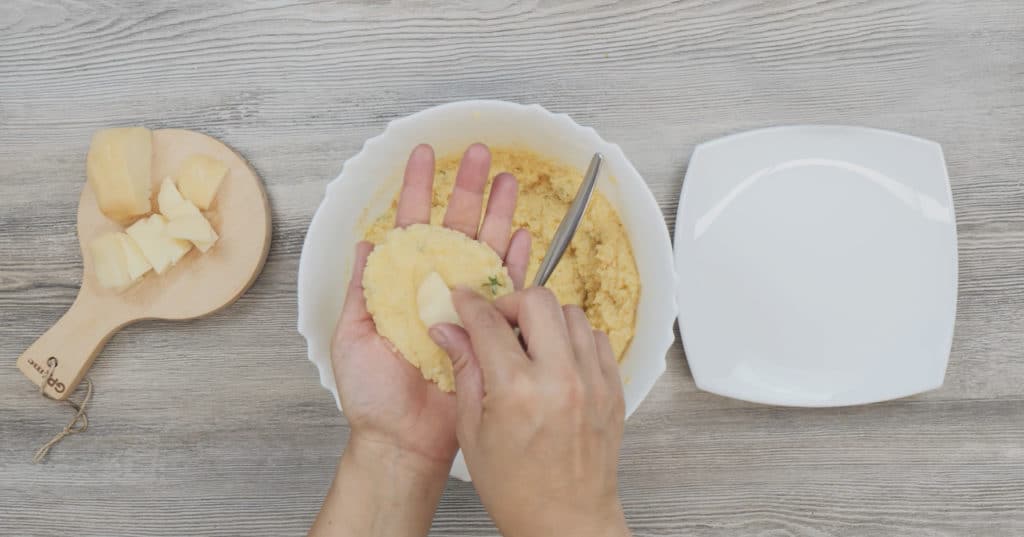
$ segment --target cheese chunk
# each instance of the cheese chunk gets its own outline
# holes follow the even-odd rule
[[[168,237],[191,241],[200,251],[205,253],[217,240],[218,236],[208,221],[191,201],[183,198],[178,189],[170,178],[164,178],[158,197],[158,204],[160,211],[168,220],[166,233]]]
[[[166,235],[167,220],[161,214],[154,214],[147,218],[138,221],[127,229],[126,233],[132,238],[139,247],[144,256],[158,274],[164,273],[167,269],[175,264],[191,249],[192,245],[188,241],[172,238]]]
[[[166,177],[162,182],[158,196],[158,204],[159,212],[170,221],[184,216],[193,215],[200,215],[198,208],[191,202],[183,198],[180,192],[170,177]]]
[[[217,240],[218,236],[208,221],[202,214],[198,212],[186,215],[170,220],[167,225],[166,231],[166,235],[172,238],[187,240],[191,241],[200,251],[205,253]]]
[[[100,210],[110,219],[122,221],[150,213],[152,141],[151,131],[142,127],[102,129],[94,134],[87,157],[87,179],[96,197]]]
[[[121,291],[137,281],[152,268],[133,239],[123,232],[109,232],[96,237],[90,244],[94,269],[101,286]]]
[[[438,272],[430,272],[420,285],[417,294],[417,303],[420,319],[427,328],[440,323],[449,323],[463,326],[460,318],[454,306],[451,296],[451,291]]]
[[[91,241],[90,246],[95,274],[101,286],[109,289],[122,290],[131,284],[134,280],[130,275],[126,258],[118,232],[110,232],[99,236]]]
[[[125,233],[117,233],[122,249],[125,255],[126,267],[130,277],[134,281],[141,277],[153,268],[145,257],[137,243],[129,236]]]
[[[196,154],[189,157],[182,163],[175,177],[175,181],[182,195],[200,209],[208,210],[211,206],[218,188],[228,172],[227,166],[221,162],[205,155]]]

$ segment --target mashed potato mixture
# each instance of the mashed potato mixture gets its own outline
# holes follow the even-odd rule
[[[595,191],[589,207],[571,243],[546,286],[554,292],[561,303],[581,305],[594,328],[607,332],[614,351],[620,362],[633,337],[640,290],[639,277],[630,242],[619,216],[610,203],[599,191]],[[526,228],[532,236],[532,253],[526,281],[531,281],[547,248],[583,179],[583,171],[525,150],[506,148],[492,148],[491,177],[505,170],[516,176],[520,186],[518,203],[514,218],[514,228]],[[431,224],[440,225],[453,187],[461,155],[450,155],[438,160],[433,194]],[[380,243],[394,224],[397,196],[389,210],[370,225],[364,237],[371,242]],[[485,194],[489,195],[490,183]]]

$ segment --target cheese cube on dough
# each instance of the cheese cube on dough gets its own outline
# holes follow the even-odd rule
[[[417,294],[417,303],[420,319],[427,328],[440,323],[449,323],[462,326],[461,320],[454,306],[451,296],[451,291],[441,276],[436,272],[431,272],[419,286]]]

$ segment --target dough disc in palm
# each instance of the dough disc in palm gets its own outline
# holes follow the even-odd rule
[[[436,272],[451,289],[462,284],[491,299],[513,292],[511,280],[500,258],[490,247],[459,232],[438,226],[416,224],[389,231],[369,256],[363,275],[363,285],[368,309],[374,320],[378,333],[387,339],[407,361],[420,369],[424,377],[436,383],[441,390],[448,392],[455,391],[451,362],[446,353],[433,342],[420,318],[417,297],[420,286],[431,273]]]

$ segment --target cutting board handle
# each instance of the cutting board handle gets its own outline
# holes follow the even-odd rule
[[[73,392],[96,357],[113,334],[126,324],[124,320],[97,315],[98,311],[91,296],[83,293],[78,296],[70,308],[53,326],[31,345],[17,360],[17,366],[22,373],[38,386],[45,382],[44,393],[57,400],[64,400]]]

